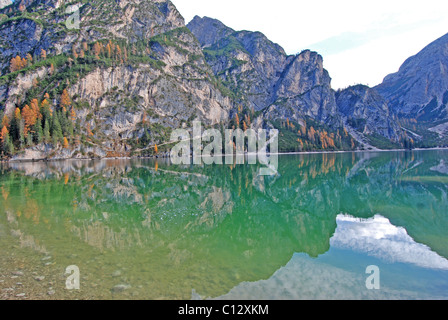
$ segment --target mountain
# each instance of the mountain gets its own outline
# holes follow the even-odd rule
[[[297,55],[287,55],[282,47],[272,42],[260,32],[236,31],[226,26],[217,20],[206,17],[202,18],[196,16],[187,26],[201,43],[207,62],[211,67],[214,73],[233,94],[238,102],[256,111],[264,111],[263,116],[267,118],[278,117],[288,118],[298,121],[305,116],[328,123],[338,121],[334,93],[331,89],[331,79],[328,73],[323,67],[323,59],[318,53],[307,50]]]
[[[430,146],[446,145],[448,141],[448,33],[428,45],[417,54],[407,59],[396,73],[386,76],[383,82],[374,88],[384,97],[392,113],[401,119],[402,124],[414,138],[421,141],[423,145]]]
[[[328,71],[324,69],[322,56],[307,49],[297,55],[287,55],[282,47],[272,42],[259,32],[235,31],[216,19],[196,16],[187,26],[200,42],[207,62],[211,67],[214,73],[233,94],[238,103],[258,112],[260,116],[256,122],[282,129],[278,122],[293,122],[293,128],[300,128],[312,119],[314,129],[318,126],[321,131],[333,133],[335,137],[343,131],[349,131],[359,148],[392,147],[397,147],[402,135],[402,131],[390,112],[387,103],[375,90],[362,86],[352,88],[336,93],[331,87],[331,78]],[[307,134],[294,136],[289,129],[288,140],[302,140]],[[315,142],[310,149],[318,148]],[[329,127],[323,128],[323,123]]]
[[[416,55],[409,58],[402,65],[397,73],[386,76],[384,81],[375,88],[387,101],[391,108],[392,112],[402,117],[414,118],[420,121],[432,121],[448,119],[448,33],[442,37],[431,43]]]
[[[191,128],[194,120],[201,120],[204,127],[227,128],[279,129],[279,151],[341,150],[399,148],[425,145],[426,140],[437,146],[447,128],[443,107],[448,99],[444,84],[442,39],[428,47],[429,53],[411,59],[399,70],[409,76],[398,74],[387,77],[382,85],[375,88],[356,86],[335,92],[331,86],[331,79],[321,55],[308,49],[291,56],[260,32],[236,31],[211,18],[197,16],[188,24],[169,0],[96,0],[67,3],[61,0],[21,0],[0,9],[0,83],[1,155],[15,159],[109,157],[154,154],[157,144],[161,153],[170,150],[170,133],[177,128]],[[422,88],[417,82],[425,71],[429,75],[427,99],[416,100],[410,92]],[[421,107],[411,106],[406,101],[423,101]],[[420,68],[418,61],[426,61]],[[409,78],[414,73],[415,81]],[[419,123],[414,123],[417,114]]]
[[[343,117],[348,126],[352,127],[366,136],[375,135],[391,140],[393,142],[398,142],[401,134],[401,128],[394,120],[388,106],[386,101],[376,90],[363,85],[356,85],[340,91],[336,92],[336,102],[340,113]]]
[[[185,26],[184,19],[170,1],[157,0],[151,1],[126,0],[116,1],[92,0],[73,7],[57,0],[37,0],[30,2],[23,12],[16,0],[12,12],[6,11],[0,25],[0,66],[2,70],[0,80],[0,103],[9,119],[14,118],[14,109],[22,109],[36,99],[39,104],[45,99],[52,111],[68,110],[73,109],[76,132],[69,128],[62,128],[63,132],[53,142],[53,147],[62,143],[62,136],[69,136],[71,144],[76,145],[66,157],[83,157],[89,152],[98,156],[115,155],[129,155],[132,151],[144,149],[151,145],[168,141],[171,129],[190,125],[192,120],[199,119],[207,126],[227,121],[233,102],[219,89],[219,84],[210,67],[206,62],[198,41]],[[43,140],[36,134],[27,141],[18,128],[11,135],[14,141],[22,141],[15,145],[16,150]],[[66,12],[74,12],[78,7],[81,20],[78,29],[69,29],[66,22],[71,17]],[[71,104],[62,109],[61,98],[65,89],[71,98]],[[53,124],[53,118],[42,119],[42,127],[48,119],[50,135],[57,131]],[[66,122],[70,116],[60,115],[59,122]],[[18,56],[19,63],[12,61]]]

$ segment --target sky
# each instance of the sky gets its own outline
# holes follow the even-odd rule
[[[348,86],[361,83],[372,87],[380,83],[386,75],[396,72],[407,58],[416,54],[431,42],[448,33],[448,0],[428,0],[424,1],[406,0],[379,0],[375,1],[345,0],[316,0],[312,1],[292,0],[171,0],[188,23],[195,15],[215,18],[235,30],[261,31],[272,41],[283,47],[288,54],[294,54],[308,48],[321,54],[324,59],[324,67],[329,71],[334,89],[344,88]]]

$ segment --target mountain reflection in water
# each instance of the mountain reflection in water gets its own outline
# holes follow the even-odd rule
[[[448,252],[448,204],[447,200],[448,184],[443,159],[447,159],[448,151],[320,154],[280,156],[277,177],[258,176],[258,167],[249,165],[219,166],[173,166],[166,160],[137,160],[71,161],[44,163],[13,163],[1,165],[0,184],[0,233],[6,241],[15,241],[41,255],[51,255],[61,267],[76,264],[88,279],[98,279],[92,291],[93,296],[116,297],[109,291],[115,284],[126,281],[137,298],[191,299],[193,289],[202,297],[223,297],[241,284],[267,280],[299,256],[306,255],[310,264],[333,249],[365,252],[373,243],[358,235],[375,231],[373,224],[361,224],[364,220],[382,223],[385,241],[400,237],[408,247],[388,247],[396,251],[388,251],[398,262],[418,264],[419,258],[408,253],[423,255],[426,268],[446,267]],[[381,246],[369,254],[377,258],[385,258],[385,253]]]

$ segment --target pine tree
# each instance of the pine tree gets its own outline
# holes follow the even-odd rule
[[[26,146],[31,147],[33,144],[33,136],[32,134],[28,134],[26,137]]]
[[[20,148],[24,148],[23,147],[25,143],[25,138],[26,138],[24,134],[24,129],[25,123],[23,119],[21,119],[18,123],[18,139],[20,144]]]
[[[42,125],[42,123],[41,119],[38,119],[35,126],[36,138],[37,143],[39,144],[43,142],[44,136]]]
[[[43,134],[44,141],[48,143],[49,141],[50,143],[50,127],[49,123],[48,118],[46,118],[44,123]]]
[[[11,155],[14,153],[14,147],[11,139],[9,133],[8,129],[4,126],[1,131],[0,133],[0,137],[1,147],[4,152]]]
[[[18,109],[17,107],[14,113],[14,116],[10,122],[9,130],[10,134],[11,140],[16,141],[19,139],[19,124],[21,120],[21,115],[19,107]]]
[[[48,101],[46,97],[41,103],[40,110],[41,116],[42,114],[42,119],[50,119],[51,115],[50,103]]]
[[[53,121],[52,132],[51,136],[53,137],[53,142],[56,146],[62,140],[63,136],[61,125],[59,119],[58,112],[55,112],[54,116],[53,117]]]
[[[78,136],[81,132],[81,126],[80,119],[77,119],[75,124],[75,128],[74,129],[77,135],[78,133]]]

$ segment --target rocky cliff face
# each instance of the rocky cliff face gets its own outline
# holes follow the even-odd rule
[[[4,9],[3,8],[12,4],[12,1],[10,0],[0,0],[0,9]]]
[[[249,108],[258,111],[263,111],[264,118],[288,118],[298,120],[306,115],[321,121],[327,121],[332,117],[337,118],[334,93],[331,89],[331,80],[328,73],[323,67],[323,58],[315,52],[305,51],[300,54],[288,56],[280,46],[272,42],[259,32],[235,31],[227,27],[219,21],[207,17],[201,18],[196,16],[187,26],[195,35],[202,45],[207,61],[211,66],[215,74],[234,94],[236,99]]]
[[[0,57],[2,73],[0,84],[0,104],[10,118],[17,107],[21,108],[33,98],[43,101],[45,93],[49,93],[52,108],[58,110],[62,88],[66,88],[72,98],[81,130],[83,135],[90,135],[94,144],[105,152],[126,155],[130,150],[138,148],[133,142],[148,136],[151,143],[165,142],[172,128],[186,127],[195,119],[200,119],[207,126],[227,121],[233,105],[229,97],[222,93],[210,67],[206,62],[199,42],[185,26],[184,19],[170,1],[156,0],[127,0],[113,2],[98,0],[80,4],[73,3],[69,6],[59,1],[30,1],[25,12],[20,13],[17,9],[0,24]],[[17,56],[24,58],[31,55],[33,61],[19,71],[10,72],[11,59]],[[65,23],[78,7],[80,20],[79,29],[68,29]],[[101,46],[100,54],[95,52],[98,42]],[[106,46],[108,40],[112,48],[112,52]],[[46,51],[46,58],[42,58],[42,50]]]
[[[398,72],[387,76],[381,84],[376,87],[378,91],[387,101],[392,111],[399,116],[411,118],[415,118],[419,121],[436,121],[448,118],[448,33],[426,47],[416,55],[406,60],[400,68]]]
[[[363,85],[358,85],[336,92],[336,100],[339,111],[347,124],[363,134],[368,135],[376,133],[393,141],[398,141],[401,131],[399,126],[393,119],[387,103],[384,98],[380,95],[375,90]]]
[[[287,55],[281,47],[270,41],[260,32],[235,31],[214,19],[196,16],[187,26],[198,39],[202,46],[206,59],[214,73],[233,94],[238,102],[260,112],[261,118],[257,123],[288,119],[302,124],[307,117],[335,128],[346,127],[361,144],[370,147],[365,136],[374,135],[393,141],[398,141],[401,133],[400,127],[393,118],[386,101],[376,92],[365,87],[350,88],[337,94],[331,89],[331,77],[323,65],[323,58],[318,53],[306,50],[296,55]]]

